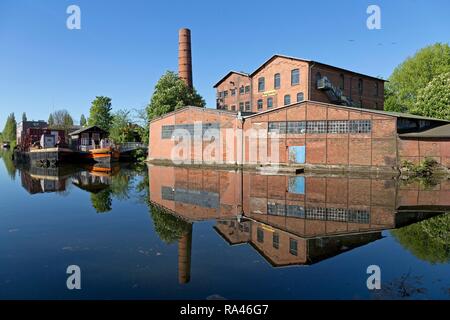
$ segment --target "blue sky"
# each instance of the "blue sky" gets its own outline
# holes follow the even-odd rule
[[[82,114],[88,114],[90,103],[97,95],[111,96],[114,109],[144,107],[149,101],[156,81],[167,70],[177,70],[177,37],[179,28],[188,26],[192,31],[194,86],[205,98],[209,107],[215,106],[213,84],[230,70],[252,71],[272,55],[277,53],[306,58],[376,76],[388,78],[395,66],[422,47],[437,42],[450,42],[450,0],[407,0],[385,1],[376,0],[316,1],[234,1],[213,1],[87,0],[0,0],[0,131],[3,127],[6,116],[13,111],[19,119],[24,110],[30,119],[47,119],[50,112],[63,108],[68,109],[77,122]],[[371,3],[381,6],[382,30],[370,30],[366,28],[366,9]],[[66,25],[66,8],[73,3],[81,8],[81,30],[67,30]]]

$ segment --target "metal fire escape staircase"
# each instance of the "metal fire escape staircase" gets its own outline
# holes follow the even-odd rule
[[[317,80],[317,89],[324,91],[332,103],[347,106],[357,106],[350,98],[344,95],[341,89],[333,85],[331,81],[325,76]]]

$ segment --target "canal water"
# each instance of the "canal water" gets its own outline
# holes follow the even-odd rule
[[[428,181],[400,182],[390,178],[312,175],[301,176],[265,175],[254,172],[149,166],[134,166],[127,164],[106,168],[93,166],[49,168],[15,167],[8,152],[1,151],[0,167],[0,299],[450,299],[450,238],[450,181]],[[66,282],[69,276],[66,272],[70,265],[79,266],[81,273],[81,290],[68,290]],[[379,269],[381,289],[373,289],[373,279],[368,279],[374,272],[367,272],[369,265]]]

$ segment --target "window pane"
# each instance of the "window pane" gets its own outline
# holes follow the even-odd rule
[[[258,228],[257,231],[257,241],[261,243],[265,242],[264,241],[264,234],[262,229],[260,228]]]
[[[305,93],[301,92],[297,94],[297,102],[300,102],[304,100],[304,94]]]
[[[273,233],[273,246],[275,249],[279,249],[279,237],[278,233]]]
[[[289,105],[291,102],[290,95],[285,95],[284,98],[284,105]]]
[[[310,133],[326,133],[327,131],[327,122],[325,121],[308,121],[307,124],[307,132]]]
[[[274,89],[279,89],[280,87],[280,74],[278,73],[274,75]]]
[[[281,134],[285,134],[286,132],[286,122],[269,122],[268,128],[268,132],[271,133],[271,132]]]
[[[245,93],[249,93],[250,91],[250,86],[246,85],[248,86],[245,86]]]
[[[262,110],[263,108],[263,100],[261,99],[260,98],[257,102],[257,108],[258,110]]]
[[[290,243],[289,248],[289,252],[293,255],[297,256],[298,250],[298,245],[297,240],[291,239],[289,241]]]
[[[299,84],[300,80],[299,69],[295,69],[291,71],[291,85],[294,85]]]
[[[258,79],[258,91],[261,92],[265,90],[265,81],[264,77],[262,77]]]
[[[246,102],[245,103],[245,109],[246,111],[250,111],[251,110],[250,106],[250,102],[248,101]]]
[[[306,131],[306,122],[304,121],[289,121],[288,124],[287,133],[292,134],[304,134]]]
[[[273,98],[268,98],[267,101],[267,108],[272,108],[273,106]]]

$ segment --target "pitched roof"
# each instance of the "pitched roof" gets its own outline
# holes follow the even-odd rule
[[[233,71],[231,71],[228,73],[217,82],[213,87],[214,88],[215,88],[219,85],[232,74],[237,74],[242,76],[249,77],[249,75],[248,73]]]
[[[318,104],[330,107],[334,107],[352,110],[362,112],[366,112],[395,117],[400,118],[423,120],[435,121],[445,123],[450,123],[450,121],[441,119],[434,118],[415,115],[411,114],[387,111],[371,109],[362,108],[346,106],[338,105],[327,103],[307,100],[303,100],[305,101],[293,103],[289,105],[279,107],[257,113],[245,117],[243,118],[248,118],[275,111],[281,110],[284,108],[291,107],[296,105],[300,105],[306,103],[311,103]]]
[[[84,132],[95,128],[99,130],[98,131],[106,132],[106,131],[95,125],[90,126],[86,127],[85,127],[78,130],[74,131],[68,134],[71,136],[73,135],[77,135]]]
[[[450,122],[449,124],[443,125],[419,132],[404,133],[399,135],[402,138],[450,138]]]
[[[254,71],[250,74],[250,77],[252,77],[263,68],[272,61],[277,58],[284,58],[299,61],[317,64],[320,65],[335,69],[340,70],[358,75],[375,79],[383,81],[387,81],[386,80],[368,75],[356,72],[351,70],[345,69],[327,64],[312,60],[300,58],[279,54],[275,54],[267,60]]]

